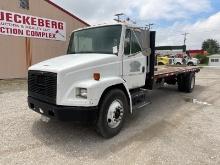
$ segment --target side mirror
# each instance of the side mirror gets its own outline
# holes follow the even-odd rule
[[[143,50],[142,53],[144,56],[150,56],[151,52],[151,48],[147,48]]]

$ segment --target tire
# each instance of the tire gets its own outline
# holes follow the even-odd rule
[[[186,75],[185,80],[185,92],[190,93],[192,92],[195,86],[195,73],[190,73]]]
[[[195,84],[195,73],[190,73],[186,74],[185,75],[183,74],[178,76],[178,90],[182,92],[185,92],[189,93],[193,91]]]
[[[158,65],[164,65],[164,63],[160,62],[159,61]]]
[[[190,62],[186,65],[191,66],[195,65],[191,62]]]
[[[107,93],[104,97],[100,105],[100,107],[97,121],[96,125],[96,129],[98,133],[102,136],[106,138],[110,138],[118,134],[121,130],[123,126],[129,107],[127,98],[123,91],[119,89],[113,89]]]
[[[178,75],[177,79],[178,89],[180,92],[184,92],[185,90],[184,76],[185,77],[182,73],[182,75]]]
[[[181,63],[177,62],[176,65],[181,65]]]

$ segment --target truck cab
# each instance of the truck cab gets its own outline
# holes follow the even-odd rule
[[[89,118],[93,116],[97,122],[97,127],[103,136],[107,137],[115,135],[121,128],[125,117],[128,113],[132,113],[132,97],[130,91],[145,86],[146,77],[150,70],[149,57],[151,53],[150,44],[150,32],[127,24],[117,23],[117,24],[94,26],[77,30],[72,33],[68,49],[67,54],[41,62],[30,67],[28,73],[28,99],[29,107],[35,111],[51,118],[57,118],[61,120],[77,120],[81,118]]]
[[[168,56],[157,56],[157,64],[160,65],[168,65],[173,63],[170,63],[170,58],[169,60]]]

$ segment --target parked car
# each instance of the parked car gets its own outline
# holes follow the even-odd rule
[[[170,58],[172,62],[170,63],[173,64],[178,65],[182,65],[195,66],[199,64],[199,60],[195,58],[192,58],[188,56],[184,56],[183,58],[176,58],[175,56],[171,56]]]

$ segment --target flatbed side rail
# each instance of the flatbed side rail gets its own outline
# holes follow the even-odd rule
[[[167,66],[165,67],[158,67],[158,69],[159,70],[155,71],[154,76],[155,79],[168,77],[171,76],[176,76],[183,73],[194,72],[198,73],[200,70],[200,68],[198,67],[171,67]]]

